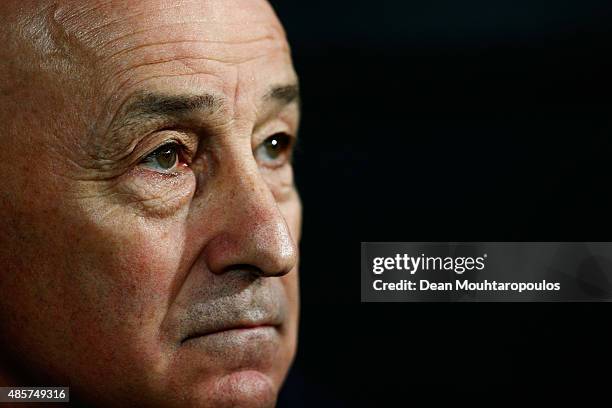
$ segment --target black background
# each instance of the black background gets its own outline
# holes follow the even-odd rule
[[[513,398],[527,405],[535,396],[547,399],[572,394],[583,399],[609,389],[607,372],[612,364],[612,308],[607,304],[360,304],[360,241],[612,241],[611,190],[612,4],[608,1],[528,1],[522,0],[456,1],[344,1],[272,2],[287,31],[302,88],[303,119],[295,164],[297,181],[304,204],[301,274],[302,305],[300,343],[296,361],[281,397],[280,406],[404,406],[415,400],[455,402],[485,401],[496,406]]]

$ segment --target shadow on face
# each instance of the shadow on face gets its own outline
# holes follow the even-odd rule
[[[0,334],[6,362],[3,382],[69,385],[75,395],[91,403],[120,405],[199,406],[272,406],[295,352],[298,310],[297,246],[300,234],[301,205],[293,180],[291,158],[299,123],[299,92],[284,32],[266,1],[211,1],[83,2],[30,7],[4,6],[3,12],[12,23],[1,32],[7,45],[2,64],[0,166],[7,180],[0,193],[1,229]]]

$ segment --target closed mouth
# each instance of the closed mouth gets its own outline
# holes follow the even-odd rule
[[[187,336],[181,340],[181,345],[191,340],[223,333],[232,332],[232,331],[239,332],[262,329],[271,328],[278,328],[280,325],[270,324],[263,323],[265,324],[242,325],[238,325],[225,327],[217,330],[208,331],[204,332],[196,332]]]

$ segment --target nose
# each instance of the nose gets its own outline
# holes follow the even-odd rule
[[[205,246],[204,253],[209,270],[216,274],[221,274],[234,270],[246,270],[263,277],[283,276],[292,270],[297,261],[297,249],[285,219],[268,185],[253,162],[240,165],[228,166],[219,173],[215,199],[219,220],[215,233]]]

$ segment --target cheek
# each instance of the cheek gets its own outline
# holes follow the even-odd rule
[[[1,336],[13,341],[30,355],[34,366],[48,365],[47,371],[61,373],[79,373],[78,383],[95,384],[101,376],[133,381],[145,381],[144,373],[154,374],[163,371],[165,346],[159,339],[159,329],[171,299],[172,289],[181,278],[178,274],[183,246],[183,224],[180,218],[146,221],[125,211],[117,211],[104,220],[94,220],[78,208],[65,206],[52,213],[45,213],[47,222],[30,214],[28,220],[37,227],[36,231],[23,229],[28,235],[24,237],[22,246],[12,246],[12,252],[21,256],[9,258],[9,253],[3,254],[2,259],[14,259],[0,281],[1,293],[11,293],[11,301],[0,314],[16,317],[7,323],[14,331]]]
[[[271,169],[260,166],[260,171],[270,190],[278,203],[285,203],[294,201],[296,195],[294,182],[293,167],[290,165],[285,165],[276,169]]]
[[[111,210],[101,218],[84,216],[89,222],[83,229],[90,230],[84,252],[89,257],[92,268],[98,270],[96,278],[104,282],[108,288],[107,294],[110,300],[122,310],[115,310],[126,319],[146,320],[159,319],[172,295],[184,250],[186,221],[189,208],[187,204],[192,197],[195,187],[194,173],[187,169],[179,175],[168,178],[150,171],[138,170],[139,176],[130,175],[131,182],[122,184],[120,194],[114,194],[106,204]]]
[[[158,319],[166,309],[160,306],[168,302],[180,263],[183,242],[181,224],[166,222],[162,225],[149,226],[140,221],[133,224],[125,223],[120,226],[112,226],[101,231],[100,239],[89,240],[87,252],[91,266],[96,272],[90,278],[96,281],[102,296],[121,318],[123,323],[132,321],[141,322]]]
[[[182,234],[180,222],[167,220],[159,224],[148,224],[140,218],[117,216],[110,223],[91,225],[83,229],[86,233],[79,243],[79,257],[75,261],[74,280],[69,288],[70,296],[77,304],[72,306],[79,311],[73,326],[77,336],[88,333],[91,341],[101,342],[106,350],[114,346],[114,350],[132,351],[143,355],[132,355],[127,359],[152,358],[149,354],[158,353],[162,345],[157,343],[157,332],[165,315],[180,264],[180,255],[182,251]]]
[[[88,363],[87,371],[101,375],[111,375],[120,373],[125,380],[133,376],[127,383],[148,382],[148,378],[164,371],[168,363],[169,346],[159,337],[159,331],[172,299],[173,287],[179,283],[180,258],[182,251],[182,224],[177,221],[166,220],[159,224],[149,225],[139,218],[115,219],[114,223],[92,226],[86,239],[82,239],[79,251],[82,255],[69,297],[76,300],[70,308],[76,311],[72,320],[72,331],[77,345],[75,357],[96,356],[100,364]]]
[[[284,287],[290,309],[289,330],[289,334],[294,334],[295,330],[297,330],[297,326],[299,311],[299,288],[298,267],[297,263],[293,270],[288,274],[282,277],[281,280]]]

